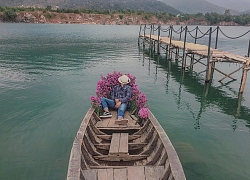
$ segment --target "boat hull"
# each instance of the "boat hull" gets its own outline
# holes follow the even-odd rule
[[[117,111],[111,111],[113,116],[110,118],[100,119],[95,112],[95,109],[91,107],[85,116],[81,124],[74,141],[70,156],[67,176],[67,180],[77,180],[81,179],[90,180],[99,180],[103,179],[116,180],[120,180],[124,179],[128,180],[133,179],[142,180],[151,179],[186,180],[185,175],[181,164],[177,154],[169,138],[155,117],[150,111],[149,118],[136,123],[136,117],[127,112],[125,113],[125,117],[129,120],[127,124],[123,125],[116,124]]]

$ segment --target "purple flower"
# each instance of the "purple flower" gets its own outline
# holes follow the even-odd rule
[[[140,109],[138,113],[138,116],[143,119],[144,119],[148,118],[149,114],[149,110],[148,109],[143,107],[143,108]]]
[[[91,102],[94,102],[96,98],[94,97],[96,96],[91,96],[90,99]]]

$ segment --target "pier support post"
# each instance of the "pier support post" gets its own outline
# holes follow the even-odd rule
[[[194,44],[198,43],[197,42],[198,31],[199,27],[197,25],[196,27],[195,39]],[[193,69],[193,65],[192,65],[194,61],[194,54],[192,54],[191,57],[190,66],[192,66],[191,69]]]
[[[212,69],[212,63],[214,62],[211,61],[212,57],[212,52],[211,50],[209,56],[208,54],[207,65],[206,74],[206,78],[205,82],[207,83],[210,82]]]
[[[152,50],[152,45],[153,47],[152,41],[152,37],[151,39],[152,35],[152,28],[153,28],[151,23],[150,28],[150,43],[149,47],[150,45],[150,50]]]
[[[158,40],[157,53],[160,54],[160,31],[161,27],[162,26],[158,25]]]
[[[180,36],[179,37],[179,41],[181,41],[183,29],[182,25],[181,27]]]
[[[185,69],[186,67],[187,55],[187,51],[184,55],[183,61],[182,64],[182,69]]]
[[[145,34],[146,29],[146,25],[145,23],[144,29],[144,33],[143,46],[145,49],[145,44],[146,38],[145,36],[146,32]]]
[[[249,38],[248,50],[247,57],[249,57],[250,55],[250,40]]]
[[[153,42],[153,47],[154,47],[153,51],[155,52],[155,39]]]
[[[169,58],[168,54],[169,50],[169,46],[167,45],[165,45],[165,49],[166,57]]]
[[[240,89],[240,93],[243,93],[245,87],[247,75],[249,68],[249,62],[250,64],[249,60],[247,61],[246,62],[244,65],[242,76]]]
[[[138,45],[140,44],[141,32],[141,24],[140,27],[139,32]]]
[[[206,77],[205,82],[208,83],[210,81],[211,77],[212,63],[211,58],[212,60],[212,52],[210,48],[211,48],[211,41],[212,31],[212,27],[210,27],[209,32],[209,40],[208,49],[207,62]]]
[[[242,95],[243,94],[239,93],[238,98],[238,104],[236,112],[236,115],[235,115],[237,119],[240,115],[241,113],[241,105],[242,99]]]
[[[217,49],[218,41],[218,36],[219,30],[219,26],[217,26],[216,35],[215,49]]]
[[[186,60],[186,44],[187,34],[187,30],[188,30],[186,25],[185,30],[184,43],[183,51],[182,62],[182,68],[184,68],[184,61],[187,61]],[[186,63],[187,62],[185,62],[185,63]]]
[[[176,48],[175,60],[178,60],[179,56],[179,48]]]
[[[173,27],[174,26],[170,25],[169,34],[170,41],[169,46],[169,56],[172,61],[172,53],[173,49],[172,44],[172,35]]]

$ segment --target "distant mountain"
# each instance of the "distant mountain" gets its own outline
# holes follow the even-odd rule
[[[208,12],[215,12],[219,14],[223,14],[225,12],[226,8],[218,6],[209,2],[205,0],[159,0],[175,8],[184,13],[193,14],[202,13],[204,14]]]
[[[209,2],[219,6],[224,7],[228,9],[233,9],[241,12],[243,11],[250,10],[250,0],[206,0]]]
[[[142,10],[146,12],[166,12],[174,14],[177,14],[181,12],[172,7],[162,2],[155,0],[11,0],[13,1],[7,0],[1,0],[0,5],[1,6],[36,6],[44,8],[48,6],[55,7],[59,7],[60,9],[65,8],[75,9],[80,8],[95,10],[128,10],[126,9],[135,10]]]

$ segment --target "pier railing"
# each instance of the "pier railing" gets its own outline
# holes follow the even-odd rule
[[[210,27],[204,33],[197,25],[195,28],[189,29],[188,26],[180,26],[180,28],[176,29],[171,25],[167,27],[159,25],[152,24],[148,25],[145,24],[140,26],[139,36],[138,43],[141,37],[143,40],[143,46],[144,48],[146,43],[149,43],[149,48],[154,50],[157,42],[157,51],[159,55],[161,48],[165,50],[167,56],[170,57],[169,60],[172,60],[172,54],[175,54],[175,60],[179,60],[181,57],[182,65],[182,69],[188,68],[192,69],[194,64],[199,63],[206,66],[206,77],[205,82],[209,82],[212,76],[214,70],[220,73],[225,76],[218,81],[224,80],[225,78],[229,78],[233,80],[237,80],[231,75],[242,69],[243,70],[242,75],[240,89],[240,93],[243,93],[246,81],[247,73],[250,69],[249,67],[250,59],[249,57],[250,53],[250,39],[248,45],[247,54],[243,56],[224,51],[218,50],[219,32],[226,38],[231,39],[238,39],[249,34],[250,34],[250,30],[246,32],[239,36],[233,37],[227,35],[218,25],[216,28]],[[242,66],[236,70],[228,74],[222,71],[215,67],[215,62],[225,62],[242,64]],[[207,43],[206,45],[198,44],[196,40],[200,40],[204,38]],[[187,57],[190,57],[190,66],[187,65]],[[200,60],[205,59],[208,61],[205,63]],[[214,47],[212,47],[212,40],[214,43]]]
[[[208,42],[207,46],[212,48],[212,37],[215,37],[215,44],[214,49],[218,49],[219,32],[225,37],[229,39],[238,39],[250,34],[250,30],[238,36],[233,37],[228,35],[218,26],[215,28],[211,27],[205,32],[203,32],[197,25],[194,29],[189,29],[188,26],[180,26],[179,29],[175,29],[173,25],[166,27],[159,25],[152,24],[148,25],[145,24],[140,26],[139,36],[143,33],[144,35],[149,34],[151,38],[151,35],[155,35],[155,32],[157,32],[157,36],[162,36],[166,36],[170,38],[170,45],[173,38],[173,33],[180,36],[178,38],[179,41],[183,41],[185,45],[187,42],[187,34],[189,34],[189,37],[193,39],[194,43],[196,44],[198,39],[202,39],[203,38],[208,37]],[[250,36],[249,39],[246,57],[250,57]],[[168,33],[167,35],[165,34],[163,35],[163,33]],[[200,36],[197,36],[199,32]],[[215,36],[212,35],[215,34]]]

